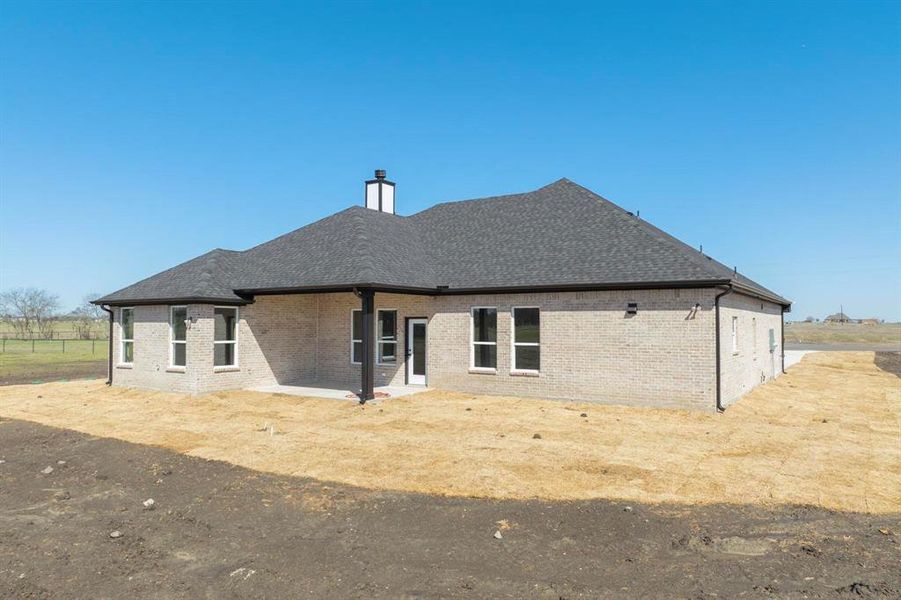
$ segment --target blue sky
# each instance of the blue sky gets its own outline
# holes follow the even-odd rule
[[[848,314],[901,320],[901,4],[889,2],[478,3],[6,3],[0,11],[0,288],[35,285],[55,291],[70,309],[89,291],[109,292],[216,247],[243,249],[362,201],[362,181],[381,167],[398,183],[398,212],[407,215],[441,201],[531,190],[565,176],[594,190],[795,301],[792,318],[823,317],[843,304]]]

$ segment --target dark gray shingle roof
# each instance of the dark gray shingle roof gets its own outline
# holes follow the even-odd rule
[[[243,298],[235,292],[313,288],[343,288],[362,285],[437,291],[438,286],[447,286],[447,292],[488,288],[533,288],[549,286],[633,286],[726,282],[787,305],[788,301],[583,187],[563,178],[534,192],[440,204],[406,218],[355,206],[242,252],[216,250],[109,295],[97,301],[114,303],[187,299],[240,302]]]

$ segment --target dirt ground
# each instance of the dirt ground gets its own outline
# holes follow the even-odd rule
[[[247,392],[227,392],[198,397],[104,387],[102,382],[74,382],[0,388],[0,415],[173,450],[271,473],[305,477],[375,489],[490,498],[613,499],[639,502],[805,504],[832,509],[875,513],[901,511],[901,379],[874,353],[812,353],[777,380],[758,388],[722,414],[634,408],[431,392],[389,400],[363,407],[352,402]]]
[[[551,600],[593,598],[784,598],[897,598],[901,592],[901,571],[897,567],[901,516],[840,513],[811,507],[743,505],[652,505],[596,500],[550,502],[534,500],[488,500],[374,491],[258,472],[165,450],[4,418],[0,428],[0,598],[128,598],[171,599],[218,598],[534,598]],[[152,497],[153,511],[142,504]]]
[[[245,392],[227,392],[198,397],[105,387],[101,382],[74,382],[0,388],[0,415],[138,443],[157,445],[198,457],[221,460],[263,472],[304,477],[374,489],[469,497],[565,500],[600,498],[637,502],[703,504],[804,504],[839,510],[875,513],[901,512],[901,378],[874,353],[816,353],[807,356],[780,378],[755,390],[722,414],[630,408],[512,398],[482,397],[433,391],[361,407],[353,402]]]

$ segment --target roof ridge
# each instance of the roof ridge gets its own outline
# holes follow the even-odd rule
[[[645,234],[657,240],[667,243],[676,249],[705,271],[717,277],[722,277],[723,273],[710,268],[710,261],[728,270],[725,266],[704,254],[652,224],[597,193],[579,184],[569,180],[565,180],[568,184],[576,187],[595,197],[607,205],[613,208],[623,217],[638,228]]]
[[[374,282],[375,276],[375,269],[372,263],[374,254],[368,230],[365,225],[363,213],[355,210],[352,218],[351,225],[355,230],[352,238],[354,247],[354,254],[361,265],[358,272],[359,283],[369,283]],[[372,210],[363,208],[363,210]]]
[[[317,220],[279,235],[276,237],[266,241],[250,247],[245,250],[235,252],[248,252],[273,243],[286,237],[299,232],[302,230],[317,224],[334,219],[340,215],[363,207],[355,206],[351,206],[335,213],[328,215]]]

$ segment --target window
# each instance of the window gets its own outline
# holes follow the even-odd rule
[[[738,317],[733,315],[732,320],[732,327],[731,331],[732,337],[732,350],[733,354],[738,354]]]
[[[120,315],[121,340],[120,351],[120,363],[125,364],[133,364],[134,360],[134,308],[120,308]]]
[[[170,309],[170,367],[186,367],[186,356],[187,306],[172,306]]]
[[[475,307],[471,310],[472,332],[472,351],[471,368],[496,370],[497,354],[497,308]]]
[[[237,366],[237,331],[238,307],[214,307],[214,367]]]
[[[362,335],[363,331],[362,318],[362,310],[352,310],[351,339],[351,362],[357,364],[362,363],[363,345]]]
[[[536,372],[540,370],[540,313],[538,308],[532,307],[512,308],[513,336],[513,371],[519,371]]]
[[[378,310],[377,336],[378,344],[378,363],[396,363],[397,333],[396,329],[397,323],[397,310]]]

